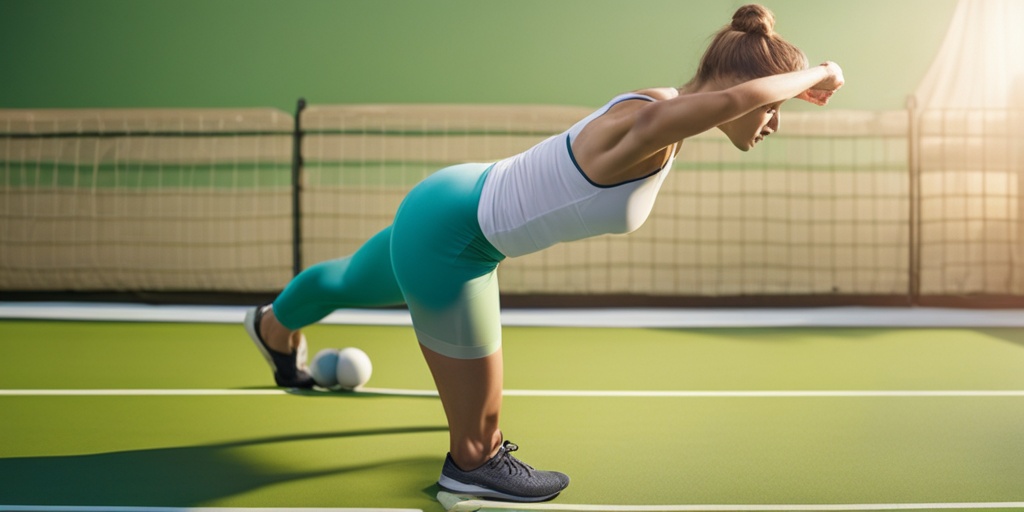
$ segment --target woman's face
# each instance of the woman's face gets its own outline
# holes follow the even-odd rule
[[[738,118],[723,124],[717,127],[727,135],[736,148],[744,152],[748,151],[765,138],[779,129],[780,123],[780,109],[782,101],[758,108]]]

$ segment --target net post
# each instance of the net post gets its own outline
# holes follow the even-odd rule
[[[1011,175],[1015,173],[1017,181],[1016,199],[1017,205],[1016,219],[1017,229],[1016,233],[1017,239],[1016,247],[1012,247],[1010,273],[1010,295],[1019,294],[1024,286],[1024,278],[1018,270],[1021,266],[1021,257],[1024,252],[1024,146],[1017,145],[1015,154],[1009,156],[1011,163]],[[1009,106],[1010,118],[1009,128],[1011,133],[1020,133],[1024,126],[1024,76],[1018,75],[1011,90]]]
[[[302,139],[303,133],[301,125],[301,115],[306,106],[305,98],[298,98],[294,120],[291,178],[292,196],[292,230],[293,238],[292,245],[293,267],[293,275],[298,275],[303,269],[302,255],[302,214],[301,205],[303,160],[302,151]]]
[[[920,148],[918,128],[919,107],[916,95],[907,95],[906,104],[908,119],[908,169],[909,191],[909,226],[908,297],[911,306],[919,305],[920,301],[921,258],[920,221],[921,196],[920,185]]]

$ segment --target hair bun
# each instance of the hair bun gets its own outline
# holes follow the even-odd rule
[[[755,4],[750,4],[739,8],[732,17],[731,29],[751,34],[759,34],[765,36],[770,36],[774,34],[774,29],[775,19],[773,13],[765,7]]]

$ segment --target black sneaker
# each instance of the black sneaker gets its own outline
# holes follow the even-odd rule
[[[538,471],[514,457],[509,453],[517,450],[518,446],[506,440],[495,456],[478,468],[471,471],[464,471],[457,466],[449,453],[446,459],[439,482],[440,486],[457,493],[469,494],[475,496],[521,502],[537,502],[552,499],[569,485],[569,477],[562,473],[551,471]]]
[[[246,331],[273,371],[275,382],[280,387],[311,389],[315,383],[308,371],[307,360],[307,342],[303,336],[299,345],[291,354],[280,353],[269,348],[262,339],[260,332],[260,321],[264,312],[269,306],[258,306],[246,312],[243,323]]]

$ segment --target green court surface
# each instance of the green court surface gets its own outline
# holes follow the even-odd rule
[[[502,423],[506,437],[520,445],[521,458],[536,467],[563,470],[573,478],[570,487],[552,503],[648,505],[717,504],[935,504],[936,510],[956,503],[967,509],[1024,502],[1024,329],[743,328],[687,329],[509,327],[505,329],[506,389]],[[435,484],[448,445],[445,419],[437,398],[382,392],[249,393],[272,389],[269,371],[240,326],[220,324],[122,323],[6,320],[0,324],[0,505],[199,507],[350,507],[409,508],[440,512]],[[433,385],[409,327],[320,325],[309,328],[310,356],[323,347],[359,346],[374,360],[371,388],[430,391]],[[210,390],[207,395],[155,394],[140,390]],[[74,395],[70,390],[122,390],[104,395]],[[523,390],[588,391],[593,393],[527,393]],[[40,396],[25,390],[68,390]]]

